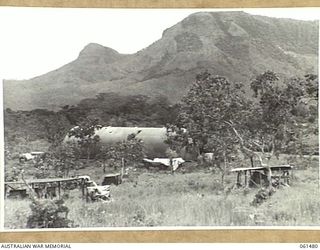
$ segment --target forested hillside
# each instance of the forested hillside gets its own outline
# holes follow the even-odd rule
[[[71,128],[77,125],[86,119],[97,120],[98,123],[105,126],[132,126],[155,127],[162,127],[169,123],[172,123],[177,115],[178,105],[171,105],[166,97],[160,96],[152,99],[146,96],[142,95],[122,96],[115,93],[100,93],[94,98],[89,98],[82,100],[78,105],[64,106],[58,111],[51,111],[43,109],[37,109],[30,111],[14,111],[8,108],[4,112],[4,123],[6,147],[10,148],[14,147],[16,152],[20,148],[21,152],[31,150],[45,150],[41,148],[44,144],[45,147],[57,140],[61,140]],[[41,140],[42,144],[37,146],[30,142]],[[29,144],[33,148],[28,148]]]

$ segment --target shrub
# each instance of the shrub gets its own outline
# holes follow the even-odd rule
[[[73,221],[68,219],[67,216],[69,211],[68,207],[64,203],[64,199],[59,199],[54,201],[50,200],[33,200],[30,206],[32,213],[28,218],[26,227],[29,228],[68,228],[73,227]]]
[[[259,190],[257,194],[256,194],[254,199],[251,203],[251,205],[255,206],[259,206],[260,205],[270,197],[275,191],[275,190],[276,189],[272,188],[269,190],[268,190],[264,188],[263,188]]]

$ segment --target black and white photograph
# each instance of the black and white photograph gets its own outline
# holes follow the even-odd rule
[[[0,44],[0,62],[3,98],[3,174],[1,194],[4,201],[1,210],[4,230],[105,229],[127,229],[276,228],[315,228],[320,226],[319,150],[318,123],[318,92],[319,8],[209,9],[103,9],[0,7],[0,29],[2,33]]]

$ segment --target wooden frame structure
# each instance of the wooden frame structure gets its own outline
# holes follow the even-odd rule
[[[236,187],[261,187],[265,186],[269,184],[268,177],[269,167],[263,167],[236,168],[231,170],[230,172],[237,173],[236,182]],[[290,185],[290,173],[294,166],[288,165],[280,165],[278,166],[270,166],[271,176],[271,182],[277,185],[280,184],[288,186]],[[242,177],[244,174],[244,181],[242,181]]]
[[[53,178],[30,180],[26,180],[26,182],[38,196],[38,198],[52,198],[58,196],[59,199],[61,196],[61,189],[71,189],[74,187],[80,187],[82,194],[83,198],[87,196],[87,188],[91,183],[89,176],[78,176],[80,177],[68,178]],[[24,198],[27,191],[27,187],[25,187],[25,183],[22,181],[16,181],[12,182],[5,182],[5,192],[6,196],[4,197],[9,197],[11,193],[16,197]]]

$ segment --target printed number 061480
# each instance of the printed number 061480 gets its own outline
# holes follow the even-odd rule
[[[318,244],[300,244],[300,248],[306,249],[309,248],[315,249],[318,248]]]

